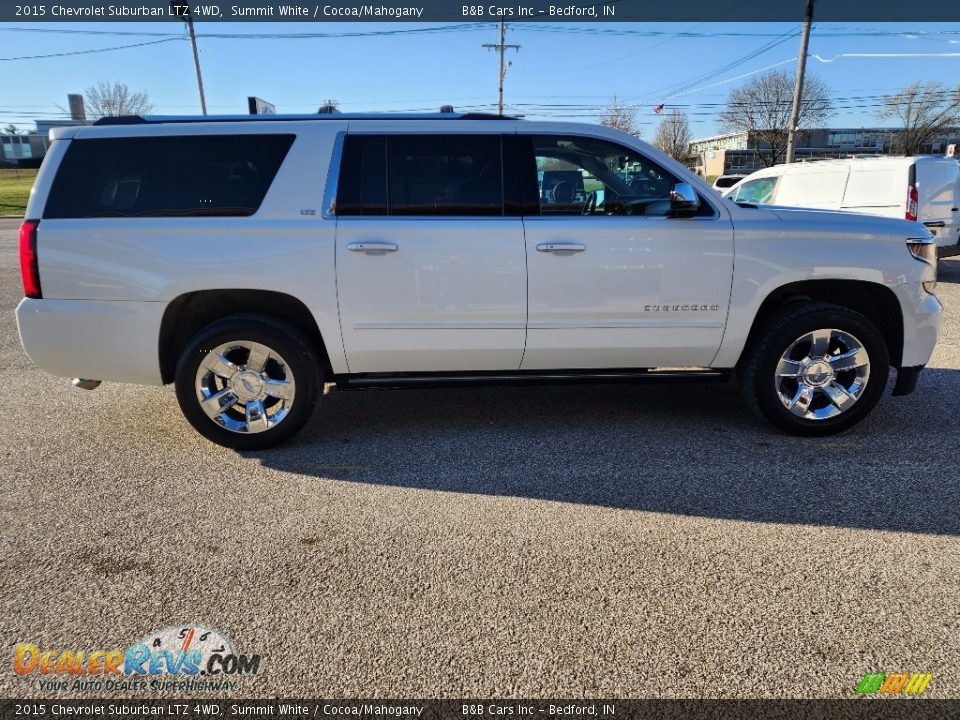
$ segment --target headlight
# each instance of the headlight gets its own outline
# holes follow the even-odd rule
[[[937,248],[935,242],[932,238],[909,238],[906,243],[908,250],[914,258],[931,266],[934,274],[934,279],[931,281],[925,281],[922,283],[924,288],[928,293],[932,293],[936,289],[937,255]]]
[[[936,268],[937,258],[936,246],[934,241],[930,240],[916,238],[912,238],[907,240],[907,247],[909,251],[915,258]]]

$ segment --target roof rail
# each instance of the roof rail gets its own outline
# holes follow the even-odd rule
[[[94,126],[152,124],[169,124],[227,122],[312,121],[363,120],[516,120],[516,117],[486,113],[445,113],[409,113],[363,113],[236,115],[180,116],[147,116],[135,115],[102,117],[94,122]]]

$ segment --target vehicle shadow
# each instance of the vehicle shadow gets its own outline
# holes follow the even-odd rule
[[[938,282],[960,283],[960,256],[954,258],[940,259],[938,263]]]
[[[244,453],[268,467],[309,476],[437,491],[514,497],[713,518],[960,535],[955,451],[960,391],[960,370],[926,370],[914,395],[901,399],[886,395],[869,419],[843,435],[825,438],[799,438],[781,434],[749,413],[734,390],[725,385],[584,385],[348,392],[334,392],[323,398],[313,421],[290,445],[264,452]]]

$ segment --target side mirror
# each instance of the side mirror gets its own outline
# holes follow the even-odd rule
[[[700,206],[699,198],[693,187],[689,183],[681,182],[676,184],[670,194],[670,209],[671,215],[690,215],[696,213]]]

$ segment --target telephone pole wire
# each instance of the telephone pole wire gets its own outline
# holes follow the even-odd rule
[[[496,49],[499,53],[499,77],[498,100],[498,114],[503,116],[503,90],[505,77],[507,68],[513,63],[505,63],[505,53],[507,49],[519,50],[521,46],[517,44],[505,44],[506,34],[506,24],[504,19],[500,20],[500,42],[497,44],[484,44],[483,47],[489,49]]]
[[[801,40],[801,47],[798,64],[788,135],[785,163],[789,164],[794,162],[795,156],[797,135],[807,59],[810,33],[812,22],[814,4],[815,0],[807,0],[804,23]]]

